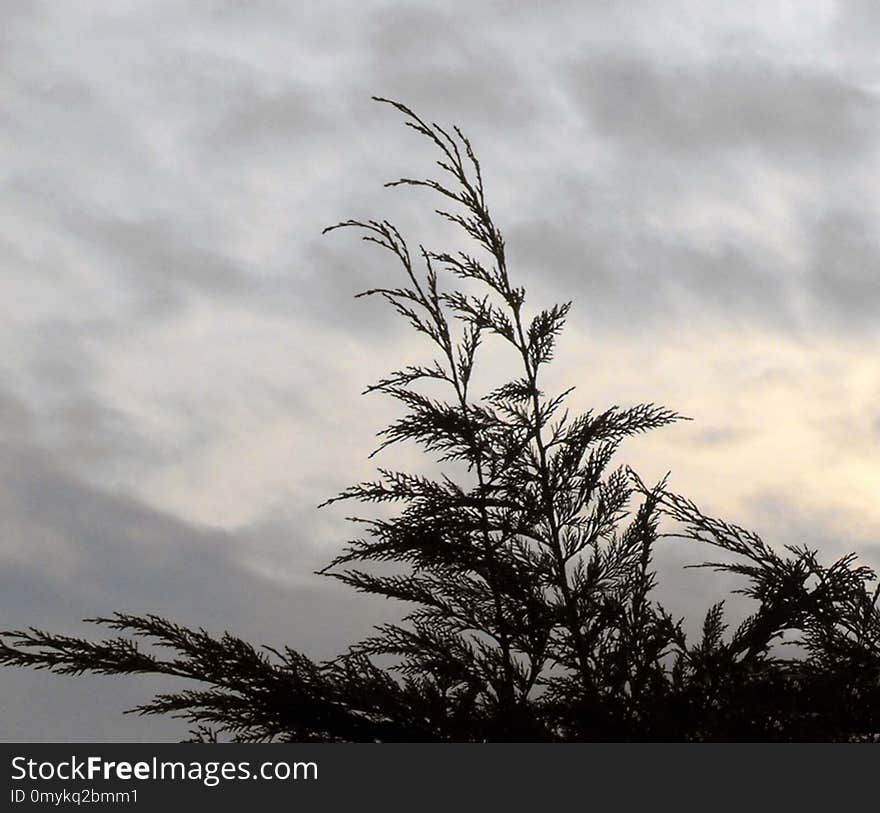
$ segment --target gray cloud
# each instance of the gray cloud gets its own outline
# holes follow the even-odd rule
[[[753,151],[784,163],[853,161],[876,141],[880,109],[875,97],[835,74],[763,61],[721,61],[704,64],[657,64],[629,55],[612,54],[587,60],[573,71],[572,90],[591,124],[612,141],[616,148],[643,160],[663,156],[688,163],[680,170],[692,173],[708,162],[724,160],[724,152]]]
[[[844,329],[853,325],[876,325],[880,306],[880,241],[877,236],[876,224],[862,213],[844,210],[833,210],[825,213],[810,228],[810,262],[806,270],[807,284],[816,301],[817,317],[824,322],[830,322],[836,329]]]
[[[331,557],[309,534],[309,524],[285,522],[282,527],[260,526],[233,534],[196,526],[150,508],[129,497],[92,488],[58,471],[44,453],[5,444],[0,469],[0,512],[4,551],[0,563],[0,627],[5,628],[34,625],[75,634],[97,635],[99,631],[77,622],[80,618],[108,615],[117,610],[139,613],[153,612],[219,633],[227,630],[260,644],[290,645],[317,658],[330,657],[369,631],[373,623],[396,612],[380,602],[351,594],[330,581],[309,575]],[[143,679],[87,680],[88,690],[78,680],[11,673],[3,676],[0,698],[4,740],[139,740],[179,738],[187,733],[184,725],[173,721],[134,721],[120,712],[169,685],[168,681]],[[283,556],[286,569],[301,574],[295,585],[271,579],[245,564],[260,555]]]
[[[858,332],[875,329],[876,258],[872,229],[877,217],[876,202],[863,184],[875,161],[880,108],[875,94],[858,85],[856,78],[829,70],[771,62],[758,52],[753,59],[683,60],[670,51],[664,61],[646,54],[611,51],[582,59],[566,78],[592,150],[585,160],[574,163],[551,182],[530,189],[532,206],[508,230],[512,253],[535,279],[552,287],[557,296],[578,296],[603,303],[589,314],[609,328],[633,313],[653,330],[676,324],[696,311],[717,320],[743,322],[775,332],[809,331],[818,325]]]
[[[709,312],[721,319],[733,315],[743,321],[780,328],[793,325],[794,317],[790,309],[791,283],[751,247],[728,241],[696,246],[685,237],[650,228],[625,213],[610,211],[598,222],[585,212],[599,208],[596,202],[581,209],[587,221],[581,229],[569,220],[521,222],[508,229],[511,255],[538,284],[546,284],[559,299],[577,293],[576,304],[586,320],[613,332],[631,331],[634,316],[643,327],[654,330],[671,329],[693,311]]]
[[[389,408],[356,396],[366,384],[419,349],[383,307],[350,296],[400,272],[349,234],[320,238],[321,228],[343,218],[390,217],[414,240],[438,247],[449,235],[431,215],[435,200],[415,190],[381,191],[382,181],[433,171],[431,151],[370,94],[399,97],[435,121],[461,123],[480,153],[492,208],[508,239],[512,267],[535,303],[572,298],[575,306],[559,377],[592,399],[665,399],[699,419],[673,435],[638,440],[632,455],[645,469],[676,472],[676,488],[737,522],[770,528],[780,541],[814,541],[834,550],[848,539],[875,562],[874,448],[861,434],[874,426],[871,352],[877,329],[877,77],[874,41],[880,15],[871,3],[844,2],[829,12],[769,2],[753,9],[688,3],[330,2],[44,4],[0,2],[0,184],[0,347],[0,562],[1,626],[36,624],[78,631],[77,618],[119,610],[162,612],[189,623],[329,655],[399,609],[361,600],[309,575],[349,534],[338,512],[315,513],[314,503],[371,471],[364,461]],[[180,735],[174,723],[127,720],[111,712],[142,699],[151,683],[64,679],[10,672],[0,682],[4,737],[27,739],[166,738]],[[658,553],[666,600],[681,613],[706,609],[723,583],[680,569],[690,551],[671,546]]]

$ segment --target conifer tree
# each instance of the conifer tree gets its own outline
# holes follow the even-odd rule
[[[198,741],[405,741],[805,739],[872,739],[880,730],[880,619],[873,573],[849,556],[824,567],[811,549],[791,547],[782,555],[748,531],[708,517],[660,483],[649,488],[628,468],[611,466],[622,439],[672,423],[681,416],[651,403],[571,415],[565,405],[571,391],[547,392],[544,378],[571,303],[535,309],[509,274],[505,242],[488,209],[480,163],[463,132],[427,123],[400,102],[377,99],[394,107],[437,154],[438,179],[401,178],[388,186],[426,186],[446,202],[437,214],[459,228],[473,251],[412,250],[399,231],[385,220],[347,220],[326,230],[353,229],[388,253],[398,268],[398,281],[361,294],[381,298],[425,340],[427,359],[391,373],[368,389],[396,400],[402,412],[383,432],[379,451],[403,442],[416,443],[444,470],[437,475],[380,468],[374,481],[355,484],[330,501],[391,505],[391,517],[355,519],[362,532],[322,571],[353,589],[405,602],[410,612],[329,662],[317,663],[293,649],[261,649],[228,634],[218,638],[155,616],[116,615],[94,620],[122,635],[98,642],[30,629],[5,633],[0,642],[0,664],[50,669],[61,674],[163,674],[196,681],[199,686],[157,696],[135,712],[184,716]],[[677,536],[719,548],[728,558],[704,565],[740,575],[757,609],[728,636],[721,600],[707,611],[700,643],[689,644],[678,621],[654,600],[652,558],[661,520],[675,525]],[[519,369],[511,380],[486,392],[480,383],[480,358],[489,341],[506,352]],[[804,648],[798,657],[782,658],[777,643],[787,633]]]

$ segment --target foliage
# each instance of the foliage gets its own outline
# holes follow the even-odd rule
[[[395,506],[393,516],[355,520],[363,531],[322,571],[356,590],[400,600],[410,609],[401,623],[385,625],[333,661],[318,663],[293,650],[259,649],[227,634],[219,639],[154,616],[117,615],[95,621],[124,635],[100,643],[32,630],[8,632],[0,644],[0,664],[50,669],[61,674],[161,674],[194,680],[206,687],[158,696],[135,712],[182,715],[193,724],[195,740],[396,741],[819,739],[872,739],[880,729],[880,621],[873,573],[849,556],[824,567],[810,549],[790,547],[781,555],[751,532],[704,516],[692,503],[667,491],[665,481],[649,488],[630,469],[610,467],[622,439],[675,422],[681,416],[652,404],[571,415],[565,406],[568,392],[546,392],[542,383],[571,303],[528,313],[525,291],[508,276],[505,243],[487,208],[480,165],[466,136],[425,122],[404,105],[383,98],[437,151],[441,181],[404,178],[390,184],[428,187],[449,203],[438,214],[461,230],[475,252],[434,252],[420,246],[416,262],[399,231],[389,221],[345,221],[327,229],[352,228],[391,254],[402,271],[402,284],[363,292],[386,300],[434,350],[432,359],[395,371],[369,389],[398,401],[402,414],[383,431],[380,449],[410,441],[460,476],[426,476],[381,467],[376,480],[352,486],[333,499]],[[688,643],[682,625],[655,601],[652,556],[664,514],[683,538],[712,545],[728,557],[705,566],[739,575],[757,609],[729,635],[720,601],[707,612],[700,642]],[[478,361],[490,340],[505,348],[519,367],[514,378],[488,392],[479,391]],[[799,657],[783,658],[778,645],[784,634],[803,648]],[[157,646],[144,650],[138,637]]]

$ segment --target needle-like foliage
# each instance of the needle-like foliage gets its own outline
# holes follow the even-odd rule
[[[0,663],[50,669],[58,673],[163,674],[196,681],[204,687],[159,696],[136,712],[184,716],[199,740],[454,741],[664,739],[871,739],[880,729],[880,620],[871,572],[847,556],[826,568],[808,548],[789,548],[783,556],[748,531],[713,520],[660,484],[649,488],[629,469],[610,467],[621,440],[678,421],[678,414],[650,403],[571,415],[565,406],[570,391],[548,392],[544,382],[571,304],[534,309],[509,275],[505,242],[487,207],[480,162],[462,131],[427,123],[400,102],[378,99],[396,108],[437,153],[438,180],[404,178],[389,184],[428,187],[446,203],[438,215],[455,225],[474,248],[470,251],[412,250],[399,231],[388,221],[348,220],[327,229],[353,229],[385,251],[399,268],[399,282],[362,293],[383,299],[423,337],[430,354],[423,362],[395,371],[368,389],[398,401],[401,413],[381,434],[380,451],[401,442],[417,443],[445,472],[430,476],[380,467],[374,481],[355,484],[331,500],[391,505],[390,516],[354,520],[363,531],[322,571],[356,590],[402,601],[409,610],[401,622],[383,626],[335,660],[318,664],[296,651],[260,650],[228,634],[218,639],[153,616],[118,615],[96,621],[126,635],[99,643],[32,630],[9,632],[0,643]],[[706,565],[740,575],[757,610],[728,635],[721,601],[707,611],[700,643],[688,644],[678,621],[655,602],[652,557],[662,516],[679,524],[679,535],[717,547],[730,558]],[[487,391],[480,384],[480,362],[490,341],[517,365],[512,379]],[[786,632],[803,646],[798,658],[782,659],[776,645]],[[144,650],[131,637],[159,646]]]

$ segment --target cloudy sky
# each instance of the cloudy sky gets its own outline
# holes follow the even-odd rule
[[[79,633],[79,618],[120,610],[162,613],[184,622],[328,657],[398,611],[311,575],[348,538],[343,509],[315,510],[320,501],[372,471],[367,457],[392,406],[358,396],[366,385],[420,350],[378,304],[351,295],[398,272],[351,235],[320,236],[323,226],[347,217],[390,217],[415,241],[435,246],[445,233],[429,215],[435,201],[419,190],[383,190],[385,180],[430,171],[431,151],[373,93],[402,100],[433,121],[461,124],[481,156],[491,207],[508,240],[511,271],[537,302],[575,300],[556,375],[583,407],[658,401],[695,419],[629,442],[620,457],[651,479],[671,470],[671,486],[710,512],[755,529],[774,543],[809,542],[831,557],[853,549],[880,566],[880,151],[880,10],[870,0],[582,2],[272,2],[120,0],[76,3],[0,0],[0,628],[36,625]],[[73,679],[9,670],[0,673],[0,740],[175,740],[186,733],[179,722],[125,717],[120,712],[163,686],[147,679]],[[680,570],[704,552],[667,545],[657,556],[673,610],[704,612],[717,585],[707,573]]]

